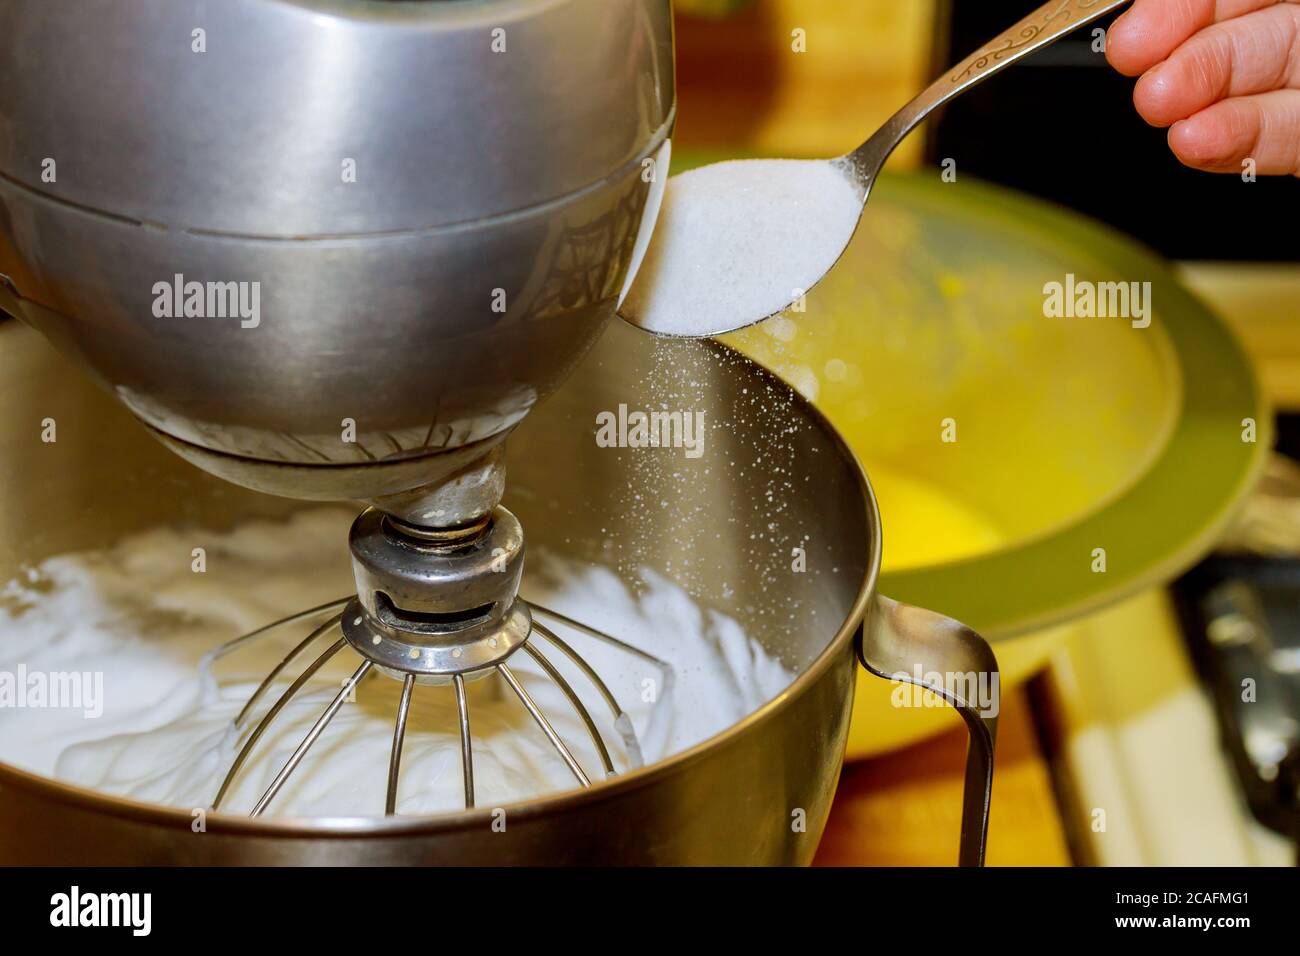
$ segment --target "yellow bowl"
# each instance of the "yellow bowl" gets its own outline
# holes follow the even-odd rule
[[[1207,550],[1260,469],[1270,442],[1270,417],[1246,356],[1223,324],[1179,284],[1161,260],[1124,237],[1067,211],[988,185],[917,177],[886,177],[873,193],[861,226],[843,259],[796,311],[726,339],[782,376],[820,406],[861,458],[878,495],[884,522],[884,594],[951,614],[993,640],[1008,688],[1037,671],[1077,617],[1176,575]],[[849,752],[859,757],[910,742],[956,722],[948,708],[893,707],[890,686],[864,679],[859,685]],[[1052,282],[1081,294],[1088,284],[1119,283],[1131,294],[1127,314],[1101,318],[1055,318],[1045,308]]]

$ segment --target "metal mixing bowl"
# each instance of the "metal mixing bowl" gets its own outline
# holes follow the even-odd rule
[[[205,832],[194,833],[192,813],[110,797],[0,764],[0,862],[88,863],[333,863],[803,863],[811,860],[826,819],[842,762],[854,688],[854,647],[875,672],[991,672],[996,666],[982,640],[950,621],[894,603],[874,593],[881,552],[879,517],[868,482],[844,443],[812,407],[759,367],[717,344],[659,343],[619,323],[610,327],[568,385],[527,420],[512,439],[508,504],[522,520],[532,548],[608,567],[631,581],[631,565],[647,565],[686,585],[701,604],[728,614],[799,676],[783,694],[723,733],[665,761],[584,789],[506,807],[507,831],[493,831],[491,808],[420,818],[293,821],[209,813]],[[51,555],[99,547],[151,526],[189,522],[219,529],[254,516],[285,515],[299,504],[239,489],[193,468],[170,454],[28,327],[0,320],[0,377],[9,384],[0,423],[0,580]],[[659,405],[665,368],[679,370],[675,402],[706,413],[706,453],[690,460],[677,449],[601,448],[594,441],[597,412]],[[994,721],[964,710],[973,731],[962,859],[978,861],[985,828]],[[637,520],[632,495],[672,502],[654,521]],[[42,420],[57,421],[57,442],[41,442]],[[807,571],[792,572],[792,548],[806,551]]]

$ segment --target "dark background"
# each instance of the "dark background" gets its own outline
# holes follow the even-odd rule
[[[1092,47],[1094,26],[1108,27],[1114,16],[1083,28],[960,96],[930,127],[926,155],[935,164],[947,156],[956,159],[958,170],[1052,199],[1121,228],[1172,259],[1295,261],[1300,255],[1300,178],[1264,177],[1247,184],[1238,176],[1209,174],[1185,168],[1168,150],[1165,130],[1149,127],[1131,106],[1134,80],[1118,75]],[[934,72],[960,60],[1042,4],[1041,0],[942,0]]]

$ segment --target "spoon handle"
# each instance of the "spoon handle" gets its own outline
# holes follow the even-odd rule
[[[1098,19],[1130,0],[1051,0],[1043,6],[947,71],[903,108],[850,156],[858,177],[867,187],[894,148],[927,116],[938,107],[1026,56],[1052,43],[1066,34]]]

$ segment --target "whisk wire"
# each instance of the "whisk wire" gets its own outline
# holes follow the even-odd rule
[[[403,687],[394,728],[394,735],[390,760],[386,801],[386,816],[395,814],[397,790],[400,771],[400,762],[412,692],[415,682],[415,674],[409,674],[404,677]]]
[[[246,633],[219,646],[211,654],[211,659],[215,661],[224,657],[243,646],[281,627],[291,625],[344,605],[352,599],[350,595],[279,619]]]
[[[331,659],[342,649],[346,642],[341,636],[335,643],[313,661],[293,682],[277,700],[258,723],[236,757],[227,773],[213,802],[213,809],[218,810],[228,790],[256,744],[281,711],[306,683]]]
[[[530,641],[524,645],[524,649],[566,696],[586,727],[603,763],[607,777],[615,774],[614,766],[605,742],[590,713],[572,687],[558,670]]]
[[[533,621],[533,632],[544,639],[558,650],[582,671],[608,705],[614,718],[617,719],[623,712],[616,698],[594,668],[566,642],[538,622]]]
[[[262,814],[332,719],[337,713],[355,686],[374,665],[371,661],[365,660],[343,686],[330,704],[295,750],[266,791],[254,806],[250,816],[257,817]]]
[[[495,667],[520,700],[567,765],[582,787],[591,787],[591,781],[571,751],[529,694],[507,665],[503,663]]]
[[[526,602],[531,611],[540,613],[586,635],[622,650],[654,665],[664,673],[667,679],[671,680],[672,668],[669,663],[633,645],[563,614],[533,602]]]
[[[462,767],[466,809],[473,809],[475,802],[472,743],[464,678],[458,674],[453,677],[458,709],[462,756]]]
[[[241,727],[256,705],[287,667],[321,636],[340,623],[342,614],[335,615],[315,629],[288,653],[267,675],[245,704],[234,720],[236,728]],[[286,619],[270,627],[292,623],[291,619]],[[325,607],[337,606],[335,603]]]
[[[598,673],[583,656],[553,631],[533,618],[533,631],[558,649],[584,673],[607,703],[614,719],[614,727],[622,739],[631,765],[635,769],[644,765],[643,755],[632,721]],[[671,694],[674,678],[673,669],[669,663],[615,637],[553,610],[530,602],[528,605],[531,611],[545,615],[607,645],[633,655],[656,666],[661,674],[661,697]]]

